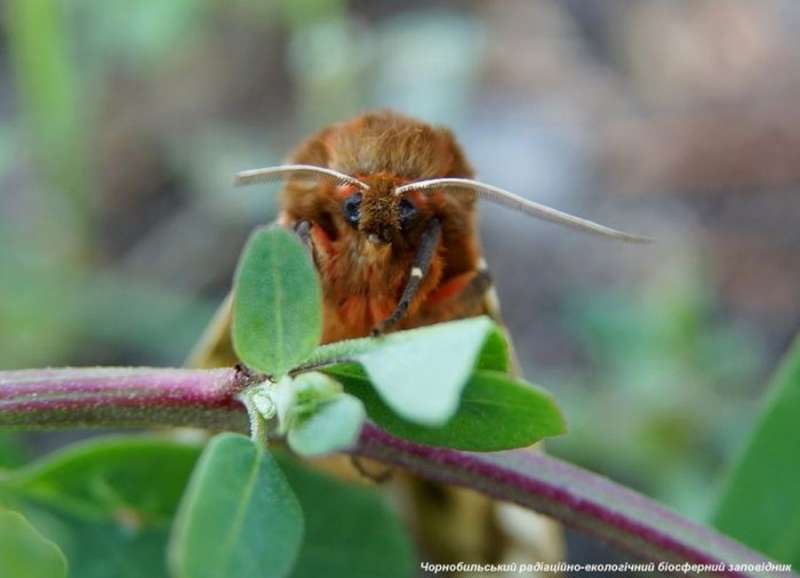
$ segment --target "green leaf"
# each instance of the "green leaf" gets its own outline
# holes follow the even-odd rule
[[[743,452],[733,467],[712,519],[714,526],[746,544],[776,559],[800,567],[800,469],[800,462],[797,458],[800,445],[800,428],[797,423],[800,416],[800,337],[784,359],[771,384],[767,400],[757,424]]]
[[[449,420],[457,409],[463,387],[476,367],[507,370],[507,352],[503,336],[495,324],[486,317],[476,317],[392,334],[376,339],[358,339],[321,347],[305,362],[310,365],[323,365],[334,362],[354,361],[363,366],[379,395],[397,414],[411,421],[431,426],[440,426]]]
[[[312,355],[305,360],[303,365],[307,367],[321,367],[354,360],[360,355],[369,353],[381,348],[388,343],[392,344],[397,340],[413,339],[420,335],[424,336],[435,327],[439,327],[462,323],[462,320],[398,332],[390,334],[390,339],[386,337],[373,337],[344,340],[323,345],[317,348]],[[486,369],[506,372],[510,372],[509,346],[504,333],[497,325],[493,324],[493,330],[488,333],[475,366],[476,369]],[[477,318],[487,320],[486,316]],[[467,322],[476,320],[471,318]]]
[[[370,488],[354,487],[311,470],[284,455],[278,455],[278,460],[290,484],[295,491],[306,515],[305,538],[296,566],[291,574],[291,578],[409,578],[415,575],[415,558],[412,545],[406,532],[381,496]]]
[[[511,371],[509,345],[507,339],[504,333],[499,327],[495,326],[494,330],[489,333],[484,343],[477,361],[475,369],[479,369],[496,371],[508,374]]]
[[[292,378],[286,378],[277,384],[273,390],[278,408],[278,415],[281,420],[282,432],[286,433],[294,423],[313,414],[319,406],[341,395],[343,390],[342,386],[335,380],[323,373],[315,371],[307,371],[299,374]]]
[[[21,514],[7,510],[0,510],[0,578],[65,578],[67,574],[67,564],[64,556],[56,545],[42,536]]]
[[[168,578],[165,560],[166,556],[167,528],[163,526],[155,527],[148,526],[138,527],[122,519],[115,522],[105,522],[89,521],[50,507],[27,503],[22,505],[22,510],[43,534],[60,546],[69,561],[69,576],[73,578]]]
[[[253,233],[242,255],[235,278],[233,313],[233,343],[237,356],[249,367],[274,376],[283,375],[308,357],[319,343],[322,329],[321,290],[315,269],[307,252],[295,235],[281,228],[262,228]]]
[[[529,446],[543,438],[565,433],[565,423],[559,408],[549,393],[526,383],[512,381],[503,373],[491,371],[476,371],[465,386],[458,411],[445,425],[436,427],[418,425],[399,416],[376,395],[365,372],[356,364],[342,364],[325,370],[342,383],[346,391],[362,400],[366,407],[369,418],[389,433],[408,440],[429,445],[471,451],[497,451]]]
[[[167,578],[165,562],[167,530],[201,448],[152,437],[138,436],[114,436],[73,445],[9,475],[2,483],[5,497],[27,515],[41,532],[60,546],[70,561],[70,575],[76,578]]]
[[[85,519],[94,521],[125,520],[138,528],[150,525],[166,525],[173,516],[199,453],[199,448],[152,437],[138,436],[118,436],[73,445],[13,473],[2,482],[2,486],[24,497]]]
[[[292,425],[288,433],[287,440],[290,447],[299,454],[310,456],[333,452],[351,447],[357,440],[367,414],[362,403],[358,398],[345,394],[340,394],[333,399],[327,401],[316,408],[310,416],[298,419],[296,423]]]
[[[198,463],[180,507],[171,539],[169,562],[176,578],[230,578],[281,577],[289,574],[301,545],[303,530],[303,515],[296,498],[274,458],[248,438],[237,434],[220,434],[210,442]]]
[[[0,468],[9,468],[21,466],[26,462],[28,458],[26,448],[20,435],[12,432],[0,432]]]

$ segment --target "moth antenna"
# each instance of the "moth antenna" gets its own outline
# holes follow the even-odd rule
[[[421,181],[407,184],[394,189],[394,193],[398,196],[411,191],[423,191],[441,188],[459,188],[472,190],[477,193],[479,197],[487,201],[513,209],[530,216],[596,235],[633,243],[647,243],[652,242],[651,238],[627,233],[578,217],[560,211],[539,203],[534,202],[498,187],[470,179],[456,178],[442,178]]]
[[[244,186],[253,184],[273,182],[291,175],[302,174],[335,179],[340,184],[349,184],[364,190],[370,189],[367,184],[351,176],[329,168],[312,165],[293,164],[291,165],[282,165],[243,171],[236,174],[235,181],[235,186]]]

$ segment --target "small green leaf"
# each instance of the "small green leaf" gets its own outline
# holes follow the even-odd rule
[[[99,521],[116,520],[122,517],[141,526],[166,524],[173,516],[199,453],[197,448],[153,437],[137,436],[116,436],[103,439],[96,439],[71,446],[15,472],[2,481],[2,486],[23,497],[88,520]]]
[[[380,396],[397,413],[408,420],[431,426],[441,425],[451,418],[458,406],[463,387],[475,367],[505,371],[508,367],[505,340],[497,327],[488,317],[476,317],[395,333],[376,339],[357,339],[320,347],[305,363],[318,366],[333,362],[354,361],[363,366]]]
[[[780,561],[800,567],[800,463],[797,458],[800,445],[800,428],[797,421],[800,416],[800,337],[798,337],[773,378],[766,403],[758,422],[743,452],[732,469],[712,520],[714,526],[744,543]]]
[[[334,398],[325,402],[316,408],[309,416],[299,418],[291,427],[288,433],[287,440],[290,447],[299,454],[310,456],[333,452],[351,447],[357,439],[366,417],[364,406],[360,400],[347,394],[340,394]]]
[[[358,356],[357,360],[365,369],[376,390],[387,404],[401,416],[415,422],[432,426],[443,425],[452,417],[458,408],[463,388],[475,367],[482,348],[494,326],[488,318],[481,317],[432,326],[419,331],[412,339],[402,336],[390,335],[384,338],[385,342],[379,349]]]
[[[274,458],[248,438],[237,434],[220,434],[211,441],[199,461],[180,506],[170,543],[170,565],[176,578],[252,578],[256,576],[269,578],[288,576],[301,545],[303,530],[303,515],[296,498]]]
[[[0,578],[64,578],[67,574],[67,563],[60,549],[52,542],[43,537],[21,514],[7,510],[0,510]]]
[[[306,515],[305,540],[290,578],[409,578],[415,575],[415,558],[409,537],[380,494],[369,488],[351,486],[309,469],[287,457],[280,454],[277,458],[289,482],[296,493]]]
[[[372,352],[379,349],[388,343],[392,344],[397,340],[411,340],[420,335],[424,336],[435,327],[447,326],[463,322],[458,321],[392,333],[390,338],[373,337],[344,340],[335,342],[318,347],[311,356],[304,361],[303,366],[312,367],[321,367],[349,361],[355,361],[358,356]],[[492,329],[488,334],[482,348],[475,367],[477,369],[485,369],[506,372],[510,371],[509,347],[504,332],[492,323]],[[476,319],[469,319],[467,323]],[[479,317],[484,320],[489,318]]]
[[[283,435],[288,433],[295,424],[313,414],[319,406],[342,394],[342,386],[329,376],[319,372],[303,372],[294,377],[286,376],[270,387],[269,393],[275,406],[279,422],[278,432]]]
[[[294,406],[291,411],[292,415],[292,419],[297,415],[309,415],[318,405],[331,400],[335,398],[341,394],[343,390],[341,385],[333,379],[324,373],[314,371],[300,373],[293,379],[294,393]]]
[[[321,290],[315,269],[307,252],[295,235],[281,228],[261,228],[252,235],[242,255],[235,278],[233,313],[233,343],[237,356],[249,367],[274,376],[282,375],[296,366],[311,354],[320,341],[322,327]]]
[[[504,373],[489,371],[476,371],[465,386],[458,411],[445,425],[436,427],[423,426],[409,421],[399,416],[378,397],[363,370],[355,364],[342,364],[325,370],[341,382],[347,392],[361,399],[366,407],[369,418],[389,433],[408,440],[429,445],[471,451],[498,451],[528,446],[544,438],[565,433],[565,422],[559,409],[550,394],[527,383],[511,381]]]

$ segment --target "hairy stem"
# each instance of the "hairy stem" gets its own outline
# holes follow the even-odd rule
[[[734,541],[679,516],[648,499],[609,480],[549,456],[525,450],[487,454],[477,454],[419,445],[390,436],[373,425],[366,425],[352,454],[403,468],[429,479],[474,489],[498,499],[511,502],[556,518],[565,524],[623,548],[644,559],[680,563],[717,565],[720,570],[710,573],[728,576],[769,576],[763,569],[747,569],[746,565],[768,564],[769,560]],[[73,427],[167,426],[188,425],[205,428],[247,431],[247,414],[237,396],[246,386],[248,377],[232,369],[198,370],[138,368],[67,368],[0,372],[0,427],[47,429]],[[741,570],[734,564],[745,564]]]
[[[552,517],[571,527],[597,537],[630,552],[643,559],[715,566],[724,565],[724,570],[707,573],[726,576],[765,576],[774,574],[767,571],[736,570],[732,565],[754,565],[766,563],[765,558],[735,541],[680,516],[644,496],[600,476],[540,452],[524,450],[479,454],[418,445],[392,436],[373,426],[368,426],[363,431],[355,454],[398,466],[432,480],[473,489],[500,500],[511,502]]]
[[[247,418],[243,405],[235,398],[247,385],[246,378],[234,369],[205,370],[201,371],[177,369],[97,367],[30,370],[0,372],[0,426],[24,429],[51,429],[73,427],[108,427],[171,425],[247,431]]]

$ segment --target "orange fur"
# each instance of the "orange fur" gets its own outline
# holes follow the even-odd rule
[[[435,305],[458,296],[464,291],[475,278],[478,273],[475,271],[470,271],[457,276],[443,283],[429,294],[428,304]]]
[[[356,177],[370,185],[363,193],[358,231],[345,221],[342,211],[342,201],[357,191],[353,186],[321,182],[314,187],[302,186],[290,180],[283,192],[283,222],[291,225],[300,220],[310,220],[314,255],[323,280],[324,310],[323,340],[327,342],[367,335],[395,309],[406,283],[425,227],[431,218],[437,217],[442,224],[440,244],[416,297],[399,327],[407,328],[461,316],[456,307],[436,312],[436,305],[445,297],[454,298],[468,284],[459,280],[469,278],[476,269],[479,256],[476,239],[473,193],[453,194],[437,193],[429,197],[418,191],[407,196],[416,206],[419,218],[406,230],[400,228],[398,206],[400,200],[392,192],[395,187],[413,181],[442,177],[473,177],[473,172],[451,132],[390,112],[380,112],[361,116],[351,121],[327,127],[301,144],[290,158],[290,162],[328,167]],[[372,233],[390,234],[391,242],[381,246],[372,245],[366,238]]]

